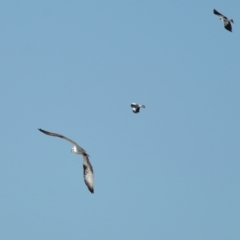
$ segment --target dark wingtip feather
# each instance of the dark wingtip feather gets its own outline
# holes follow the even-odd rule
[[[38,130],[46,134],[48,132],[40,128],[38,128]]]
[[[217,15],[223,15],[221,14],[216,10],[214,8],[213,13]]]

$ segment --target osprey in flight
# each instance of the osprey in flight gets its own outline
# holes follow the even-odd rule
[[[62,138],[68,141],[73,144],[73,147],[71,148],[71,152],[82,155],[83,159],[83,171],[85,184],[86,184],[88,188],[91,193],[94,193],[94,180],[93,169],[91,164],[89,160],[89,156],[86,151],[82,148],[75,142],[68,138],[62,135],[55,133],[49,132],[41,129],[37,129],[47,135],[51,136],[58,137]]]
[[[134,103],[131,104],[132,110],[134,113],[138,113],[140,110],[140,108],[145,108],[145,105],[141,105]]]
[[[224,23],[224,25],[225,29],[226,29],[231,32],[232,32],[232,29],[231,22],[233,23],[235,22],[231,19],[229,19],[214,9],[213,12],[215,14],[219,17],[219,19],[223,21]]]

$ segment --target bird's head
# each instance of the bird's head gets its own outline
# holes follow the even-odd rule
[[[229,20],[233,23],[234,23],[233,19]]]
[[[78,150],[76,146],[75,145],[71,148],[71,152],[76,153],[78,154]]]

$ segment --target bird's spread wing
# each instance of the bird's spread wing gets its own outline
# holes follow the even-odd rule
[[[232,27],[230,22],[228,21],[224,21],[224,25],[225,29],[226,29],[231,32],[232,31]]]
[[[78,148],[82,150],[83,152],[87,152],[82,148],[77,144],[77,143],[70,139],[60,134],[55,133],[43,130],[44,129],[37,129],[47,135],[51,136],[58,137],[62,138],[68,141],[74,145]]]
[[[133,112],[136,113],[137,113],[141,110],[140,109],[138,106],[137,108],[133,108]]]
[[[91,193],[94,193],[94,179],[93,170],[92,166],[90,162],[87,154],[83,154],[82,157],[83,155],[83,172],[85,184],[86,184],[88,188]]]
[[[138,104],[134,103],[133,104],[132,102],[131,107],[138,107]]]
[[[213,13],[226,19],[227,19],[227,17],[223,15],[216,10],[214,8]]]

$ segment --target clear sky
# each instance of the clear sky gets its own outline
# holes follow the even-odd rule
[[[239,16],[240,2],[235,0],[170,1],[61,1],[57,0],[23,1],[2,0],[0,4],[0,101],[0,145],[0,240],[7,240],[80,240],[114,240],[132,239],[169,240],[240,240],[240,158],[240,23]],[[38,132],[38,128],[60,133],[74,140],[89,153],[95,176],[95,193],[91,194],[83,182],[82,157],[70,152],[71,144],[59,138],[50,137]],[[234,21],[232,34],[225,30],[223,24],[213,12],[214,8]],[[146,106],[139,114],[132,113],[130,105],[133,101]]]

